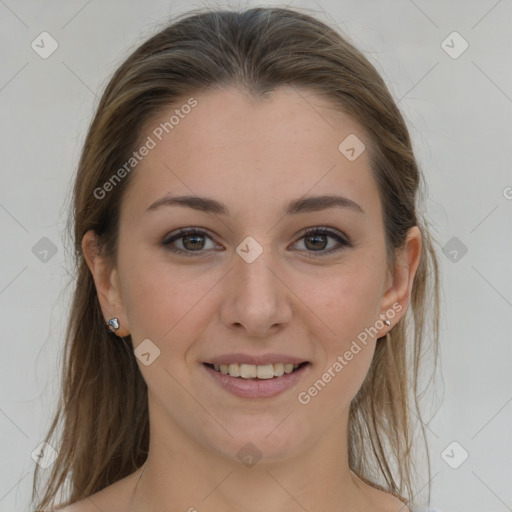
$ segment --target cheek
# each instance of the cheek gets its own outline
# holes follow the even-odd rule
[[[320,364],[311,380],[313,386],[310,391],[304,390],[310,398],[318,396],[317,402],[341,407],[348,404],[356,394],[365,378],[372,360],[377,339],[376,334],[376,323],[379,319],[379,308],[385,271],[385,265],[381,262],[372,262],[361,257],[353,260],[342,269],[333,272],[323,288],[316,287],[316,292],[309,297],[315,301],[311,309],[318,312],[322,320],[329,328],[326,336],[318,337],[323,352],[319,360]]]
[[[319,290],[316,295],[318,304],[316,308],[322,314],[326,324],[330,327],[339,343],[343,346],[346,342],[355,337],[366,328],[372,327],[379,317],[379,307],[382,296],[383,269],[378,268],[382,265],[368,266],[361,262],[355,262],[354,264],[332,274],[327,281],[323,291]]]
[[[167,324],[167,329],[171,328],[179,295],[178,290],[179,284],[170,282],[169,277],[160,266],[148,261],[138,261],[136,254],[125,261],[124,269],[120,262],[120,271],[124,271],[123,299],[135,343],[139,337],[160,337]],[[171,284],[176,285],[171,288]]]
[[[129,320],[134,346],[147,337],[153,341],[164,351],[171,344],[175,355],[187,350],[185,344],[191,333],[200,332],[208,320],[208,315],[205,310],[208,306],[207,295],[219,280],[219,273],[212,269],[205,269],[201,271],[194,265],[178,267],[171,264],[164,252],[133,252],[119,261],[119,269],[123,276],[122,293],[127,316]],[[183,349],[179,350],[182,343]]]
[[[378,317],[378,310],[380,299],[379,276],[377,272],[363,274],[356,271],[340,275],[338,279],[329,280],[329,293],[318,296],[315,308],[322,312],[322,319],[329,328],[329,335],[317,338],[322,352],[317,352],[319,364],[297,398],[299,403],[304,406],[307,413],[305,421],[315,417],[325,416],[327,411],[326,425],[335,419],[348,405],[358,392],[367,374],[372,361],[377,340],[373,330]]]

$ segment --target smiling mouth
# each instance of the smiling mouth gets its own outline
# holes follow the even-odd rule
[[[280,377],[286,374],[290,374],[309,364],[309,362],[304,362],[299,364],[281,363],[258,365],[232,363],[228,364],[216,364],[204,363],[205,365],[222,374],[237,378],[246,379],[255,379],[266,380]]]

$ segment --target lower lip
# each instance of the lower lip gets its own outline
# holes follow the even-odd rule
[[[206,370],[219,385],[228,391],[237,396],[245,398],[267,398],[275,396],[293,387],[309,371],[310,365],[309,363],[288,374],[284,374],[279,377],[274,377],[271,379],[245,379],[223,374],[204,364],[203,366]]]

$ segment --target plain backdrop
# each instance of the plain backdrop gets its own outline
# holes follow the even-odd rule
[[[504,512],[512,510],[512,340],[512,182],[511,159],[512,79],[512,5],[510,0],[453,1],[399,0],[336,0],[315,2],[289,2],[291,7],[307,7],[349,36],[384,76],[408,123],[417,156],[426,177],[429,192],[424,207],[438,241],[443,284],[443,316],[441,336],[441,355],[444,384],[440,409],[427,426],[432,465],[432,505],[441,512]],[[46,433],[56,401],[59,365],[70,290],[70,262],[65,234],[70,188],[87,128],[107,80],[126,56],[170,16],[207,3],[162,0],[86,1],[26,1],[0,0],[0,138],[1,142],[0,229],[1,240],[0,267],[1,376],[0,403],[1,460],[0,469],[0,512],[27,511],[34,467],[32,455]],[[46,31],[59,47],[45,59],[33,47]],[[229,6],[280,5],[248,2]]]

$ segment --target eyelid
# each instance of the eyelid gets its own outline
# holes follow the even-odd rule
[[[327,250],[313,251],[301,250],[300,252],[308,253],[308,256],[314,258],[331,255],[340,251],[347,247],[352,247],[353,245],[348,237],[343,233],[335,229],[324,226],[315,226],[310,228],[305,229],[292,245],[294,245],[307,236],[322,235],[336,239],[339,245],[337,248]],[[207,254],[211,251],[201,250],[194,251],[190,250],[183,250],[172,246],[172,242],[180,239],[188,235],[201,235],[211,240],[216,243],[213,237],[204,228],[189,227],[185,228],[181,228],[165,236],[161,244],[168,250],[177,254],[183,254],[187,256],[200,256]]]
[[[336,229],[330,228],[326,226],[316,226],[314,227],[305,229],[301,236],[301,238],[305,236],[309,236],[317,234],[322,234],[331,236],[338,239],[347,245],[351,245],[350,239],[342,232]]]
[[[212,236],[203,228],[198,228],[192,226],[185,228],[181,228],[166,235],[162,241],[162,245],[168,250],[172,252],[177,254],[181,254],[187,256],[202,256],[207,254],[207,251],[201,250],[196,251],[186,250],[180,249],[172,246],[172,243],[188,235],[200,235],[210,239],[212,242],[216,243]]]
[[[338,247],[327,250],[315,251],[300,251],[306,253],[308,257],[317,258],[327,257],[337,253],[349,247],[354,247],[348,236],[336,229],[330,228],[326,226],[316,226],[314,227],[305,229],[297,240],[293,245],[294,245],[307,236],[319,235],[326,236],[336,239],[338,243]]]

